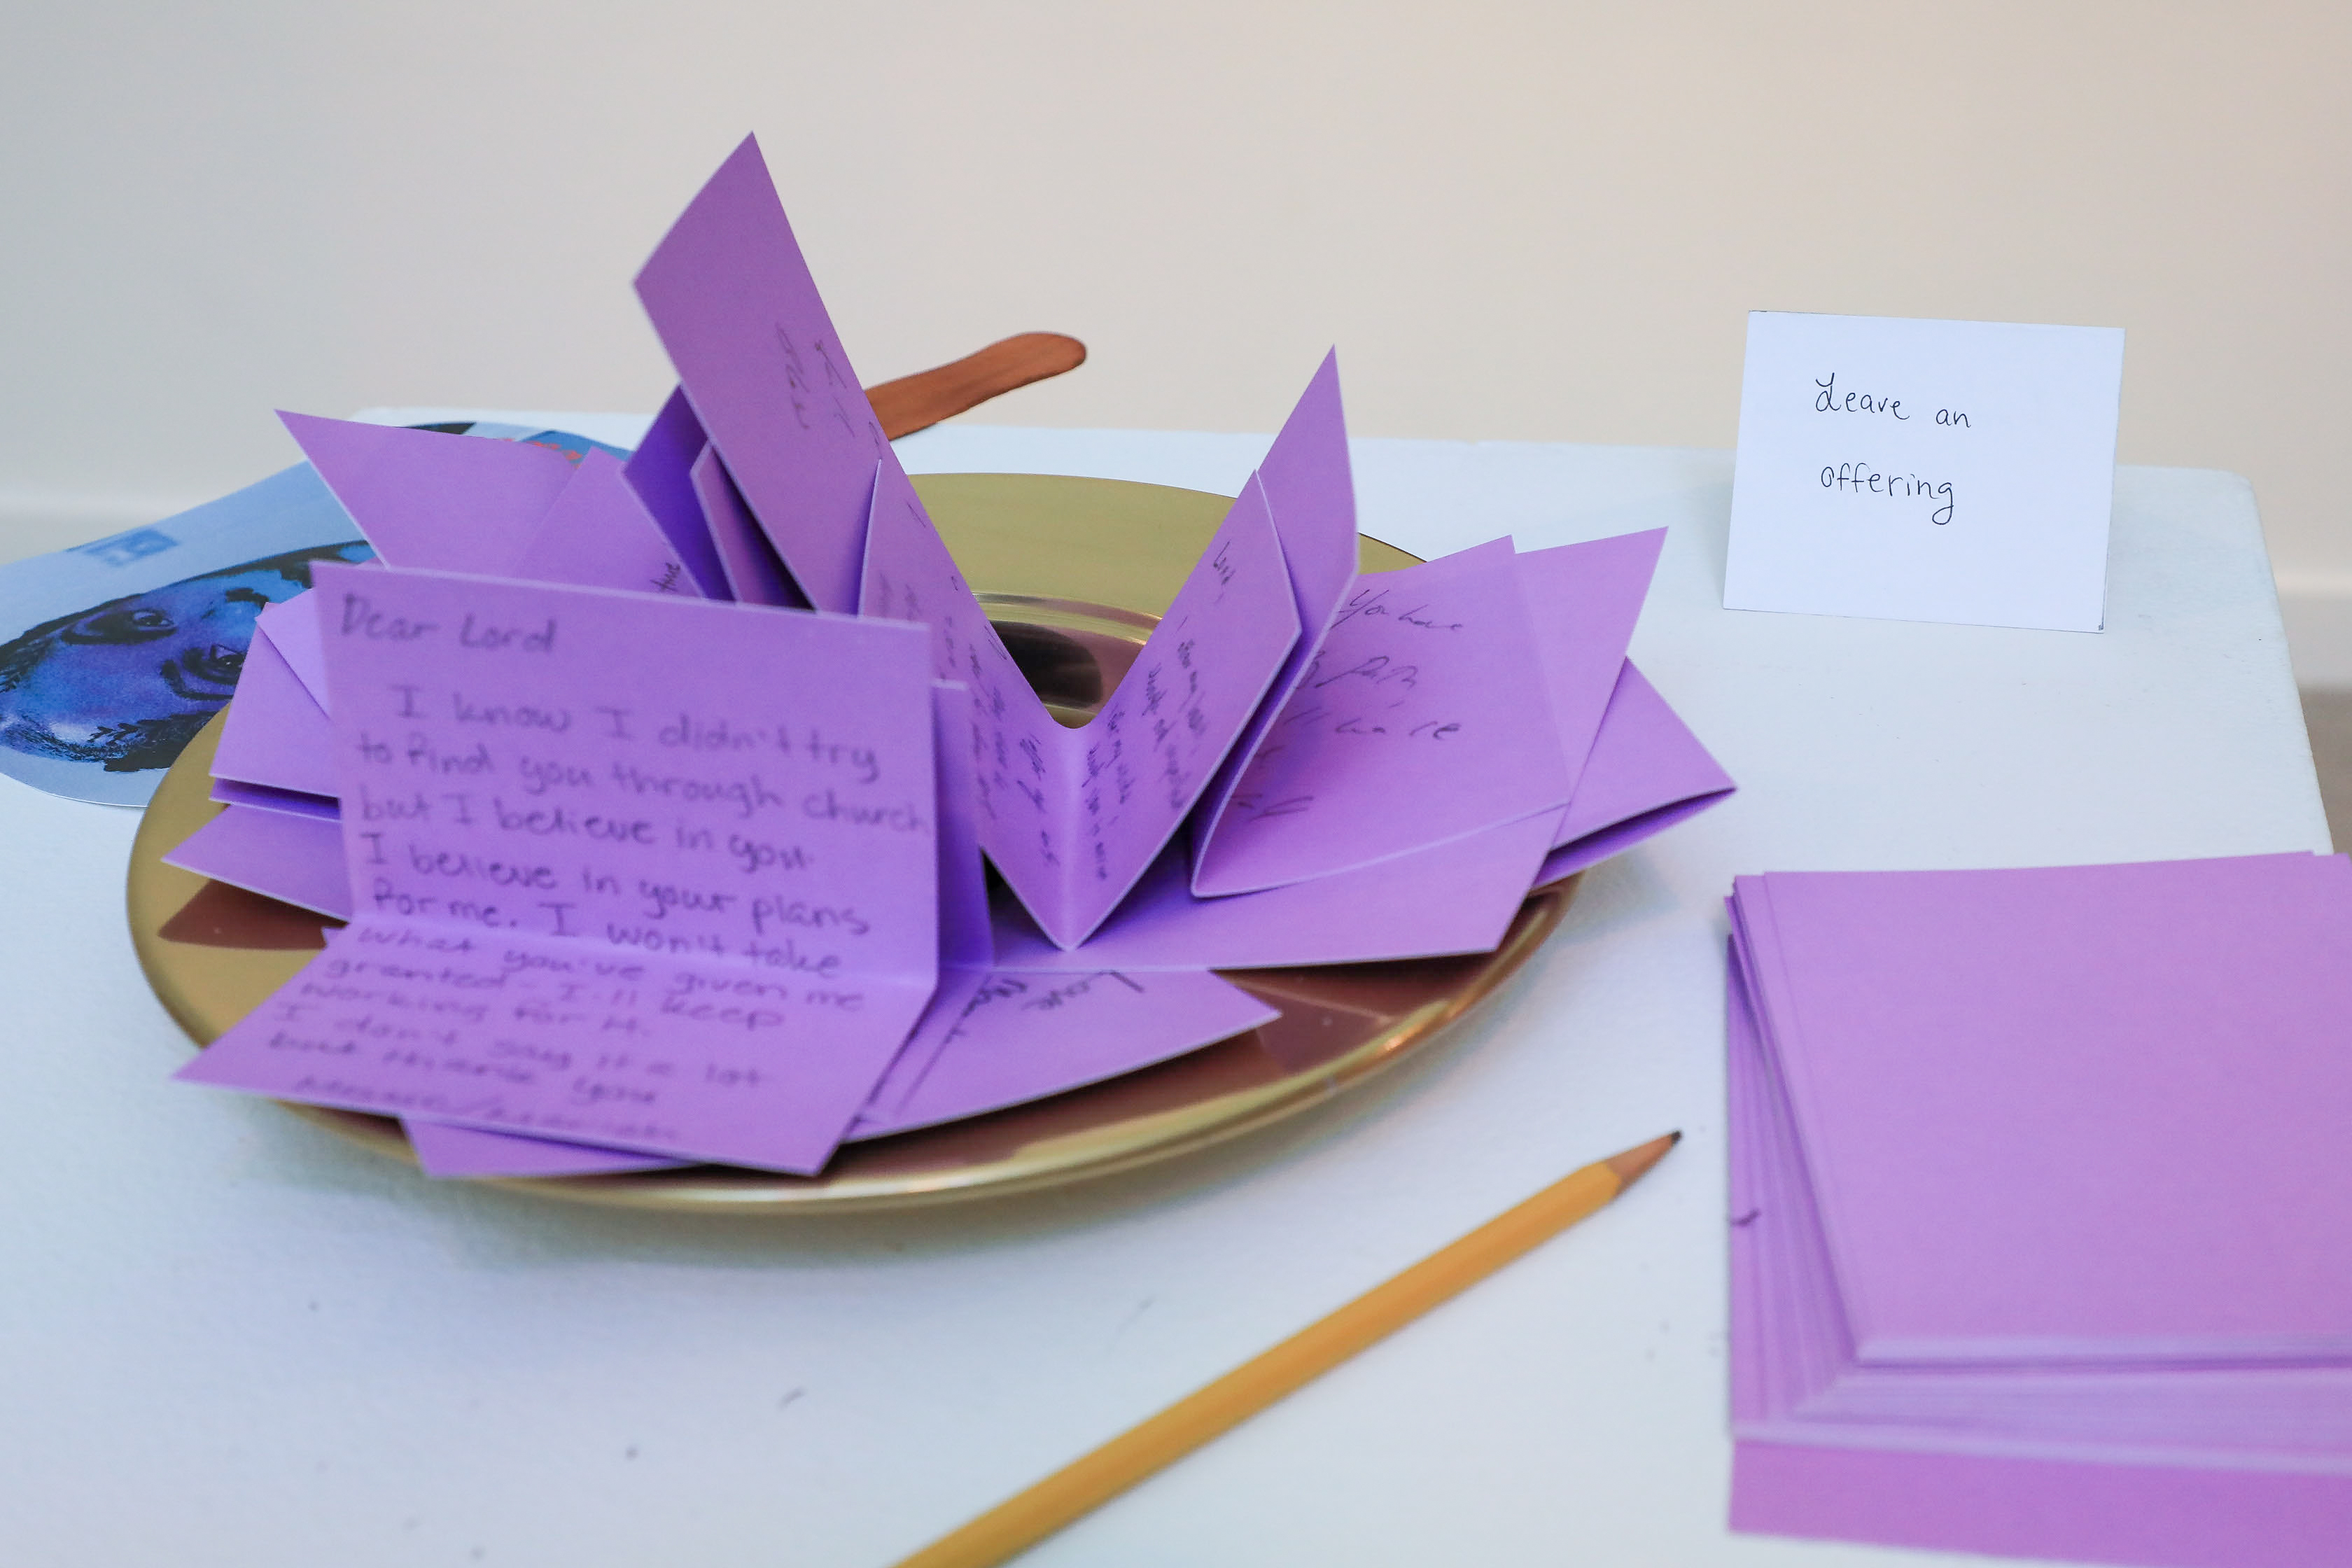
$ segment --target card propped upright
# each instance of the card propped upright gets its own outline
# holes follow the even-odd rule
[[[2122,329],[1754,312],[1749,319],[1724,601],[1727,608],[2081,631],[2101,629],[2124,344]]]
[[[1065,729],[1031,689],[972,594],[894,455],[886,455],[875,479],[860,613],[927,625],[937,678],[964,682],[973,694],[973,746],[981,844],[1022,901],[1057,946],[1075,947],[1108,916],[1180,827],[1257,707],[1299,634],[1289,579],[1261,489],[1246,488],[1116,689],[1084,728]]]
[[[754,137],[746,139],[704,185],[635,279],[640,300],[676,367],[690,408],[790,574],[816,608],[849,614],[856,609],[864,521],[876,463],[889,448],[802,256]]]

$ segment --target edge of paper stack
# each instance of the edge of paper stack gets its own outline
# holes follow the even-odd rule
[[[755,142],[747,139],[695,198],[636,279],[680,385],[628,457],[286,414],[287,427],[379,556],[371,566],[321,566],[314,590],[262,615],[214,765],[220,816],[165,857],[175,865],[350,922],[299,975],[180,1072],[188,1081],[400,1117],[429,1173],[488,1177],[608,1172],[705,1161],[813,1173],[840,1142],[981,1113],[1151,1065],[1278,1016],[1212,972],[1493,951],[1529,889],[1566,877],[1724,798],[1733,784],[1624,655],[1662,542],[1662,531],[1521,553],[1506,538],[1406,570],[1362,577],[1336,358],[1328,357],[1131,668],[1085,727],[1063,727],[1034,694],[963,580],[877,425],[817,293]]]
[[[2343,856],[2284,854],[2210,860],[2006,870],[1775,874],[1736,882],[1728,990],[1734,1528],[2021,1556],[2236,1568],[2339,1562],[2352,1544],[2352,1193],[2342,1152],[2352,1098],[2352,864]]]

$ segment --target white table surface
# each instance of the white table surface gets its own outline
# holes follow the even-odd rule
[[[2325,848],[2328,842],[2251,492],[2227,474],[2124,468],[2117,482],[2107,632],[2095,636],[1728,612],[1718,607],[1731,459],[1722,452],[1366,440],[1356,448],[1364,529],[1428,556],[1510,531],[1527,548],[1668,524],[1668,546],[1632,653],[1743,786],[1727,805],[1591,873],[1563,930],[1451,1046],[1328,1111],[1202,1157],[1064,1193],[902,1215],[759,1224],[597,1211],[421,1178],[257,1101],[166,1082],[188,1048],[139,976],[119,893],[134,819],[0,782],[8,1092],[0,1110],[0,1558],[30,1568],[520,1563],[591,1567],[886,1564],[1580,1164],[1676,1127],[1685,1145],[1614,1206],[1045,1545],[1025,1561],[1043,1565],[1919,1563],[1934,1556],[1727,1534],[1720,908],[1735,872],[2043,864]],[[1232,492],[1263,449],[1264,437],[964,426],[903,442],[910,468],[1094,473]]]

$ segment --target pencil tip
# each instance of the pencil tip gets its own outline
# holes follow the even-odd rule
[[[1603,1162],[1619,1178],[1622,1186],[1629,1185],[1658,1163],[1681,1140],[1682,1132],[1676,1131],[1615,1155]]]

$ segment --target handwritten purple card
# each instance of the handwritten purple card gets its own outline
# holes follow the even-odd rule
[[[1322,645],[1339,606],[1355,583],[1359,549],[1352,478],[1335,351],[1328,354],[1249,482],[1273,521],[1282,549],[1301,633],[1245,731],[1228,754],[1197,811],[1193,833],[1195,857],[1212,842],[1239,780]]]
[[[882,1113],[871,1107],[859,1120],[853,1136],[866,1138],[978,1115],[1139,1069],[1271,1022],[1281,1011],[1212,973],[1178,972],[1125,973],[1102,970],[1076,974],[992,973],[971,994],[958,1014],[942,1021],[943,1040],[925,1072],[893,1112]]]
[[[955,1033],[957,1026],[992,979],[993,972],[988,967],[941,966],[936,990],[903,1047],[875,1086],[844,1141],[852,1141],[901,1129],[899,1111]]]
[[[359,916],[317,960],[180,1075],[252,1092],[671,1155],[805,1173],[820,1167],[910,1030],[934,986],[939,914],[929,656],[919,630],[881,622],[422,573],[321,569],[320,581],[347,864]]]
[[[1570,797],[1568,772],[1546,700],[1530,707],[1526,676],[1540,665],[1511,545],[1506,538],[1426,564],[1358,577],[1309,666],[1237,784],[1213,839],[1198,853],[1192,890],[1206,895],[1248,892],[1347,870],[1558,808]]]
[[[1165,855],[1087,942],[1066,952],[1053,945],[1018,907],[998,907],[997,963],[1009,969],[1070,970],[1102,965],[1129,971],[1350,963],[1492,950],[1502,938],[1528,887],[1552,882],[1606,858],[1729,796],[1734,783],[1635,668],[1624,662],[1570,805],[1360,868],[1252,893],[1207,898],[1192,895],[1176,855]]]
[[[992,954],[990,917],[983,868],[971,815],[968,739],[971,721],[969,694],[956,682],[932,683],[940,890],[939,987],[904,1045],[870,1093],[865,1116],[877,1106],[897,1107],[929,1067],[952,1025],[986,976]],[[659,1168],[677,1162],[591,1145],[434,1124],[412,1117],[404,1122],[421,1164],[435,1177],[552,1176]]]
[[[708,182],[666,236],[636,279],[638,295],[679,376],[694,413],[789,572],[817,608],[849,613],[857,607],[866,522],[874,469],[888,446],[807,268],[755,139],[747,137]]]
[[[500,574],[526,580],[620,590],[703,596],[666,534],[627,483],[622,464],[604,450],[587,450],[526,544]]]
[[[280,411],[279,417],[383,562],[389,565],[487,574],[506,572],[574,472],[562,453],[538,445],[331,419]]]
[[[666,536],[703,596],[724,599],[730,595],[691,479],[691,468],[709,443],[682,389],[674,389],[624,468],[625,478]]]
[[[1571,797],[1617,686],[1624,649],[1639,615],[1664,538],[1662,529],[1518,554],[1514,563]],[[1213,795],[1195,818],[1192,885],[1196,892],[1227,892],[1234,883],[1234,846],[1252,830],[1213,815]],[[1280,773],[1279,754],[1291,735],[1268,733],[1276,717],[1272,696],[1223,770],[1236,783],[1245,770],[1259,784]],[[1351,595],[1336,611],[1313,656],[1319,673],[1323,644],[1396,574],[1348,579]],[[1286,720],[1296,723],[1310,705],[1290,708],[1297,682],[1280,689]],[[1582,847],[1587,864],[1623,847],[1622,843],[1596,841]],[[1679,816],[1664,813],[1644,824],[1647,832],[1617,835],[1627,842],[1669,825]],[[1639,773],[1618,784],[1654,789],[1664,781]],[[1591,823],[1569,837],[1595,831],[1602,823]],[[1240,816],[1248,816],[1259,798],[1255,794]],[[1663,805],[1654,793],[1641,809]],[[1341,634],[1331,646],[1344,648],[1349,639]],[[1611,824],[1633,814],[1629,810],[1604,820]],[[1679,803],[1693,791],[1684,790],[1668,798]],[[1704,753],[1692,740],[1685,750]],[[1291,662],[1305,665],[1296,650]]]
[[[929,628],[937,675],[969,686],[974,701],[973,747],[981,843],[1005,879],[1056,944],[1075,947],[1111,911],[1171,837],[1251,717],[1298,634],[1290,582],[1262,493],[1253,486],[1234,507],[1118,687],[1083,729],[1061,727],[1027,684],[964,581],[894,456],[887,454],[875,481],[863,599],[864,614],[921,623]]]

